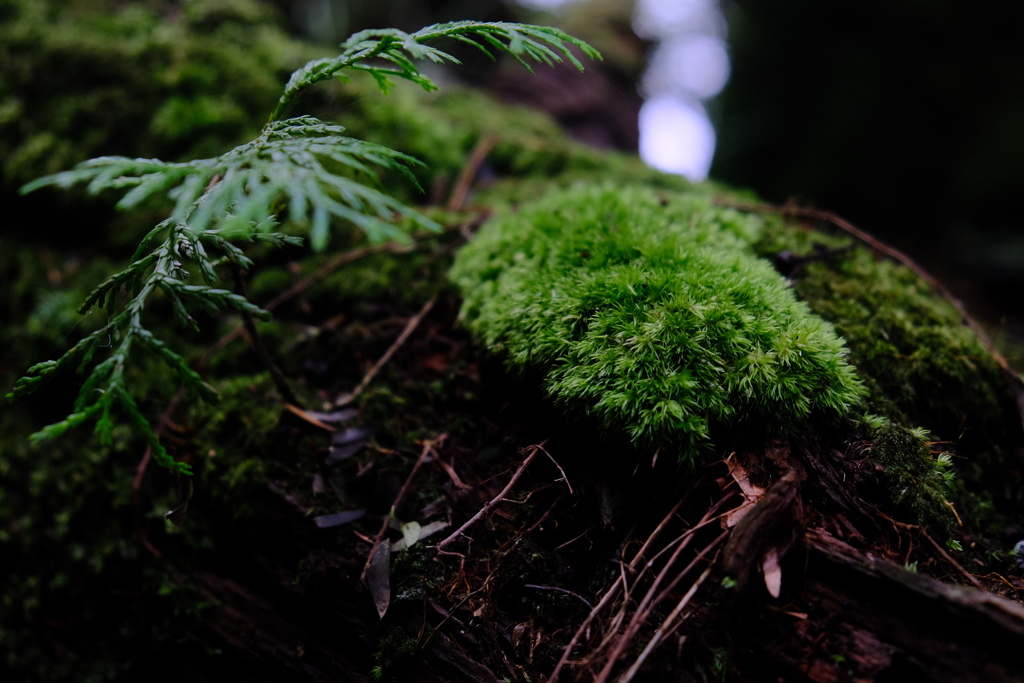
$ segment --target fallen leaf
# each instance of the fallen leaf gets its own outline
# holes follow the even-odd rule
[[[736,482],[744,496],[745,502],[728,513],[722,520],[723,528],[733,528],[751,510],[756,503],[765,494],[765,489],[751,483],[747,471],[735,458],[733,452],[724,462],[728,465],[730,475]]]
[[[331,446],[341,446],[358,441],[366,441],[374,434],[375,430],[373,427],[360,426],[347,428],[345,430],[333,433],[331,439]]]
[[[778,598],[780,594],[782,575],[780,564],[780,558],[776,548],[771,548],[766,555],[763,561],[762,570],[766,586],[768,591],[773,598]]]
[[[436,533],[448,527],[449,523],[442,521],[436,521],[420,527],[417,541],[423,540]],[[393,552],[410,547],[413,543],[407,543],[405,537],[392,543],[391,548]]]
[[[344,409],[328,412],[304,411],[305,414],[321,422],[328,423],[338,423],[353,419],[359,415],[359,411],[355,409]]]
[[[323,462],[328,465],[332,465],[343,460],[348,458],[357,453],[365,447],[367,441],[361,441],[348,444],[340,447],[331,446],[328,455]]]
[[[765,489],[757,486],[751,483],[746,469],[735,459],[735,452],[730,457],[725,460],[730,474],[738,484],[745,498],[749,500],[755,500],[763,496]]]
[[[358,453],[368,442],[375,430],[370,427],[352,427],[339,432],[335,432],[332,436],[329,453],[325,460],[325,464],[331,465]]]
[[[412,521],[402,525],[401,529],[406,546],[409,547],[413,546],[420,538],[421,527],[419,523],[414,521]]]
[[[183,524],[186,518],[190,502],[193,495],[193,485],[191,477],[187,478],[187,492],[183,491],[184,495],[184,501],[173,509],[165,514],[165,519],[169,520],[176,526]],[[184,488],[180,483],[179,481],[179,487]]]
[[[382,619],[387,610],[390,602],[390,581],[389,576],[391,547],[389,543],[382,542],[377,547],[366,573],[366,578],[369,589],[379,615]]]
[[[313,519],[316,525],[321,528],[328,528],[348,523],[358,519],[365,515],[365,509],[358,509],[331,514],[318,516]]]

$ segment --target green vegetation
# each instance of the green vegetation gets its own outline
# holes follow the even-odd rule
[[[115,11],[96,11],[113,1],[70,2],[3,0],[0,7],[0,190],[5,194],[42,175],[61,171],[87,158],[104,154],[135,154],[168,159],[193,159],[217,154],[258,134],[289,73],[312,57],[309,47],[291,39],[276,25],[267,5],[249,0],[214,2],[186,0],[173,21],[157,8],[160,3],[130,3]]]
[[[878,256],[865,247],[848,248],[831,256],[815,257],[815,244],[847,248],[852,240],[816,232],[799,232],[776,218],[768,220],[755,249],[769,258],[788,250],[797,257],[810,257],[810,262],[793,275],[795,292],[819,315],[832,322],[851,348],[850,358],[868,388],[868,410],[905,425],[920,425],[947,438],[960,438],[964,432],[989,433],[988,440],[1000,440],[1010,428],[1006,419],[1014,414],[1000,368],[972,330],[963,324],[959,312],[908,268]]]
[[[846,348],[827,323],[810,313],[767,262],[755,257],[749,244],[758,237],[759,219],[712,207],[706,198],[693,194],[659,195],[646,189],[582,185],[506,212],[486,225],[459,256],[451,275],[466,297],[463,312],[467,325],[515,368],[541,370],[547,391],[561,404],[598,416],[605,425],[626,432],[636,443],[656,447],[678,444],[687,458],[707,446],[717,428],[762,425],[775,432],[791,433],[814,417],[843,417],[860,401],[863,391],[845,357]]]
[[[572,44],[594,59],[600,56],[588,45],[556,29],[508,23],[457,22],[429,27],[412,34],[392,29],[359,32],[342,44],[339,56],[311,61],[293,73],[269,122],[256,139],[216,158],[171,164],[157,160],[103,157],[84,162],[73,170],[40,179],[22,188],[25,193],[50,185],[66,188],[84,182],[93,195],[105,190],[127,190],[117,205],[125,211],[164,196],[175,204],[169,216],[143,237],[127,268],[109,278],[88,296],[79,311],[82,315],[97,306],[109,315],[107,323],[86,337],[58,360],[38,363],[17,383],[8,400],[28,394],[74,363],[80,373],[92,366],[69,416],[33,435],[37,442],[46,441],[93,420],[102,444],[111,444],[116,406],[149,444],[157,463],[179,473],[190,474],[189,465],[173,460],[135,400],[125,372],[130,355],[142,346],[168,365],[191,394],[212,401],[217,395],[181,356],[143,324],[143,313],[158,293],[167,298],[179,325],[199,329],[186,304],[211,314],[224,307],[264,318],[269,315],[239,293],[215,287],[218,266],[248,270],[253,264],[238,244],[258,240],[279,246],[300,241],[294,236],[270,230],[277,225],[276,214],[286,210],[291,227],[308,231],[314,250],[325,248],[332,218],[356,225],[372,242],[409,239],[391,222],[396,214],[408,217],[410,224],[437,230],[439,226],[373,186],[375,167],[401,172],[415,182],[405,167],[417,161],[392,149],[341,135],[344,129],[307,116],[279,120],[298,92],[328,79],[347,79],[346,70],[367,72],[386,93],[393,78],[406,79],[429,91],[437,87],[417,69],[414,60],[458,63],[454,57],[426,43],[445,37],[472,45],[493,58],[491,51],[507,51],[528,69],[527,59],[549,64],[566,58],[582,70],[582,65],[569,49]],[[204,282],[198,285],[186,267],[190,262]],[[127,303],[117,296],[126,291]]]
[[[107,152],[182,161],[105,160],[60,177],[152,178],[108,191],[86,203],[84,186],[10,200],[35,209],[13,225],[0,256],[0,273],[10,292],[3,302],[4,377],[92,338],[97,367],[128,339],[98,332],[131,309],[131,280],[147,262],[136,292],[156,284],[140,313],[140,327],[121,377],[141,416],[164,414],[182,376],[169,373],[160,339],[183,376],[238,320],[234,312],[205,313],[202,296],[260,313],[224,287],[203,280],[201,246],[216,277],[234,262],[261,264],[249,283],[248,302],[267,302],[373,231],[380,240],[400,240],[417,226],[415,214],[392,224],[390,198],[415,206],[423,186],[441,204],[475,144],[494,135],[484,174],[471,203],[499,211],[460,258],[458,281],[486,274],[486,283],[467,291],[467,320],[481,337],[495,336],[506,357],[543,371],[570,410],[594,414],[639,440],[693,452],[749,432],[795,429],[841,414],[846,403],[890,418],[861,433],[884,472],[880,477],[899,513],[940,535],[949,528],[948,462],[905,425],[923,425],[951,439],[1006,424],[1009,414],[994,364],[954,312],[905,269],[857,248],[814,261],[794,275],[792,289],[764,262],[785,250],[815,256],[814,241],[842,247],[850,240],[803,232],[780,218],[748,216],[711,205],[732,190],[657,174],[630,156],[593,151],[567,139],[549,119],[455,88],[425,93],[415,81],[398,82],[384,99],[371,76],[299,96],[288,107],[343,121],[347,130],[297,117],[262,128],[290,71],[313,56],[248,0],[187,1],[172,19],[130,3],[106,17],[58,11],[45,3],[1,2],[0,160],[7,188]],[[442,289],[432,314],[358,401],[361,422],[377,428],[369,457],[324,470],[324,434],[283,413],[273,384],[240,342],[204,360],[203,378],[220,398],[215,408],[198,401],[179,407],[161,438],[179,470],[192,469],[196,493],[186,526],[167,525],[162,514],[181,502],[173,470],[135,468],[144,451],[136,429],[113,410],[108,446],[87,431],[31,449],[27,435],[39,425],[61,421],[82,387],[78,359],[53,376],[53,384],[0,413],[0,555],[11,558],[0,614],[0,661],[18,677],[40,680],[146,677],[145,661],[227,662],[200,616],[210,600],[194,583],[195,571],[266,559],[286,495],[294,529],[310,527],[295,555],[276,566],[284,577],[292,566],[325,615],[339,602],[336,552],[357,553],[350,530],[313,530],[312,515],[365,506],[369,512],[358,531],[371,537],[421,441],[448,431],[458,471],[506,467],[516,442],[490,408],[476,353],[460,331],[447,328],[457,306],[445,280],[456,232],[418,238],[415,251],[368,256],[323,279],[259,330],[307,407],[351,387],[390,344],[405,318]],[[294,186],[322,188],[383,193],[361,228],[332,217],[326,252],[308,253],[286,243],[312,235],[316,209],[292,203]],[[446,583],[442,567],[422,544],[394,558],[395,600],[389,619],[406,617],[412,634],[422,625],[422,598]],[[206,178],[186,226],[168,223],[126,271],[138,238],[176,210],[165,195],[193,171]],[[389,675],[400,670],[410,643],[382,632],[353,641]],[[534,354],[500,316],[506,277],[537,301],[508,310],[542,341]],[[100,233],[103,202],[146,184],[154,192]],[[519,560],[535,563],[533,582],[549,584],[556,566],[540,542],[503,572],[524,584]],[[438,479],[416,482],[401,517],[411,519],[443,493]],[[293,165],[280,176],[271,154],[312,151],[325,172],[314,176]],[[381,154],[394,163],[355,173],[331,155],[354,151]],[[596,466],[581,486],[568,456],[562,462],[576,487],[629,488]],[[526,620],[536,608],[567,603],[567,597],[542,594],[521,605]],[[244,178],[268,193],[244,194],[250,209],[231,204],[229,188],[248,190]],[[175,328],[175,295],[191,318],[201,331]],[[74,204],[75,221],[51,218],[52,200]],[[851,352],[795,299],[793,292],[847,339]],[[571,514],[584,530],[594,523],[594,509],[581,505]],[[696,331],[683,303],[718,325]],[[450,226],[467,219],[427,208],[424,215]],[[618,388],[602,368],[641,380]],[[74,230],[89,247],[65,248],[62,240]],[[558,363],[587,352],[599,363]],[[578,303],[550,301],[552,287]],[[548,287],[532,291],[527,268]],[[90,314],[75,313],[86,299],[97,301]],[[583,572],[600,588],[595,562]],[[78,85],[78,70],[100,78]],[[677,350],[659,355],[654,340]],[[958,458],[957,470],[981,466]]]
[[[947,502],[953,491],[952,459],[948,453],[935,452],[927,440],[925,431],[907,429],[883,418],[870,417],[865,419],[873,457],[883,467],[883,478],[895,504],[901,509],[907,511],[918,523],[939,534],[940,538],[947,538],[952,531],[954,523],[954,516]]]

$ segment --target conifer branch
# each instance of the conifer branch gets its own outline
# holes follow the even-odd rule
[[[346,70],[362,71],[370,74],[386,94],[392,85],[391,78],[401,78],[415,83],[429,92],[438,87],[415,67],[414,60],[458,64],[459,60],[452,55],[427,44],[441,38],[448,38],[471,45],[494,60],[492,50],[510,53],[519,63],[532,72],[529,60],[550,65],[566,59],[582,71],[584,67],[569,48],[575,46],[591,59],[601,59],[600,54],[588,44],[554,28],[502,22],[486,23],[464,21],[433,25],[411,34],[394,29],[360,31],[341,44],[342,52],[334,57],[311,61],[293,73],[271,117],[272,121],[279,118],[300,90],[316,83],[333,79],[347,80]],[[391,65],[380,65],[381,60]]]
[[[101,442],[111,444],[115,405],[150,446],[155,461],[176,473],[190,474],[189,465],[175,461],[131,394],[125,372],[133,352],[147,349],[175,374],[189,394],[212,402],[217,394],[166,341],[157,338],[144,324],[144,314],[156,295],[170,304],[176,324],[196,330],[199,326],[189,311],[198,308],[211,315],[224,308],[265,319],[270,315],[240,293],[216,287],[218,264],[227,263],[234,269],[249,269],[253,264],[239,244],[259,240],[279,246],[302,243],[303,239],[272,231],[283,212],[288,222],[307,230],[313,250],[325,250],[333,220],[355,225],[371,243],[410,243],[409,227],[438,231],[441,226],[399,201],[377,185],[378,170],[397,172],[419,187],[410,169],[423,165],[417,159],[384,146],[345,136],[343,127],[306,116],[278,120],[298,91],[327,79],[342,78],[344,70],[368,72],[386,93],[393,77],[407,79],[431,91],[437,86],[418,71],[414,61],[457,64],[459,60],[427,43],[443,37],[471,44],[493,58],[492,51],[505,51],[529,69],[529,61],[551,64],[565,59],[583,69],[570,47],[574,46],[593,59],[601,58],[595,49],[557,29],[509,23],[457,22],[432,26],[411,34],[392,29],[362,31],[345,41],[340,55],[310,62],[293,73],[270,120],[258,137],[217,157],[179,163],[120,157],[102,157],[83,162],[72,170],[41,178],[21,188],[23,194],[48,186],[66,188],[85,183],[88,192],[120,191],[119,210],[132,210],[149,200],[168,200],[173,206],[169,216],[145,235],[127,267],[107,279],[88,295],[79,312],[85,314],[96,305],[107,312],[109,322],[77,343],[59,359],[33,365],[7,395],[9,401],[33,392],[75,362],[79,373],[87,373],[70,416],[35,433],[33,441],[45,442],[93,419]],[[185,264],[196,269],[204,284],[197,283]]]

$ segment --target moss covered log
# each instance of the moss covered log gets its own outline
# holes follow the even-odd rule
[[[138,476],[146,446],[122,424],[107,447],[84,435],[34,451],[26,435],[64,414],[79,384],[70,373],[57,379],[55,392],[8,406],[0,417],[0,546],[7,588],[0,610],[0,665],[30,680],[131,680],[158,675],[284,677],[302,668],[351,680],[368,679],[373,666],[391,680],[422,680],[427,660],[442,680],[483,680],[430,658],[445,645],[506,661],[534,681],[548,674],[589,599],[603,589],[626,528],[657,522],[694,480],[664,457],[655,471],[618,479],[591,465],[604,444],[595,437],[578,450],[563,415],[484,359],[485,346],[547,377],[541,382],[573,416],[588,413],[648,446],[699,454],[766,433],[790,433],[795,448],[814,448],[851,488],[859,473],[848,453],[864,454],[870,509],[972,542],[958,558],[973,573],[995,572],[1016,582],[1015,565],[1001,550],[1021,506],[1013,398],[982,345],[951,308],[907,271],[836,234],[714,206],[742,193],[658,174],[630,156],[595,152],[565,138],[551,121],[459,89],[427,94],[399,85],[386,100],[368,97],[373,83],[359,80],[321,92],[303,104],[346,125],[351,134],[395,147],[427,162],[414,170],[427,196],[381,173],[380,184],[409,202],[442,204],[475,145],[490,135],[496,140],[463,215],[425,208],[450,230],[404,254],[378,253],[323,279],[261,326],[268,347],[308,407],[317,408],[358,383],[424,301],[440,294],[435,310],[354,405],[361,424],[377,428],[366,451],[329,465],[329,436],[285,411],[254,354],[239,342],[210,357],[205,378],[222,393],[220,406],[187,405],[170,419],[168,448],[193,467],[196,495],[185,527],[168,525],[162,515],[181,501],[177,480],[154,467]],[[252,2],[187,3],[173,17],[129,5],[104,19],[0,0],[4,79],[0,119],[6,188],[108,150],[140,155],[197,156],[228,148],[262,124],[284,72],[310,54]],[[111,242],[63,252],[36,228],[49,217],[37,205],[0,255],[0,271],[10,294],[0,304],[9,324],[3,331],[5,380],[103,324],[74,310],[152,218],[121,218]],[[359,577],[369,546],[420,448],[443,431],[449,435],[440,457],[423,467],[396,517],[401,521],[465,520],[491,498],[521,447],[546,438],[564,473],[539,456],[524,480],[538,489],[478,529],[462,579],[495,578],[469,591],[424,543],[394,556],[392,610],[381,624]],[[295,250],[276,255],[251,276],[250,295],[261,304],[323,268],[336,254],[304,255]],[[715,619],[729,601],[716,592],[701,611],[693,671],[738,671]],[[176,387],[147,362],[132,375],[149,415],[163,414]],[[182,356],[197,360],[239,320],[221,313],[203,320],[203,333],[181,340]],[[496,214],[460,256],[452,275],[465,291],[466,326],[454,322],[460,299],[447,275],[460,227]],[[109,94],[92,101],[57,64],[75,61],[110,82]],[[303,633],[286,651],[228,637],[283,625]],[[769,264],[786,251],[809,261],[786,282]],[[314,516],[366,509],[352,526],[319,529]],[[917,545],[890,553],[937,575],[942,572]],[[835,425],[851,407],[888,420]],[[48,66],[45,90],[29,88],[31,70]],[[523,635],[516,650],[503,634],[542,634],[535,651]],[[353,674],[324,654],[355,653]],[[969,470],[971,479],[950,491],[946,475]],[[918,425],[956,443],[930,445]],[[967,527],[956,527],[946,499],[955,500]],[[951,468],[933,449],[958,450]],[[565,473],[576,490],[566,495],[559,480]],[[75,203],[83,219],[96,208]]]
[[[771,264],[755,256],[750,244],[759,236],[760,219],[713,206],[700,194],[661,195],[645,189],[606,185],[580,185],[506,212],[489,222],[460,253],[452,273],[465,298],[463,318],[491,349],[500,351],[515,369],[539,370],[549,394],[572,411],[592,414],[645,447],[679,446],[686,461],[711,447],[711,434],[757,426],[773,434],[793,434],[807,427],[811,418],[840,418],[856,407],[864,392],[845,358],[846,348],[831,326],[800,303]]]

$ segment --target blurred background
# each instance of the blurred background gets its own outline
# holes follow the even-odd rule
[[[511,70],[478,81],[507,99],[529,103],[547,110],[580,139],[602,146],[637,150],[651,166],[702,181],[705,177],[752,190],[770,202],[794,201],[834,211],[912,256],[943,279],[998,331],[1020,338],[1024,330],[1024,223],[1019,205],[1024,196],[1024,44],[1018,29],[1024,22],[1024,5],[1015,2],[965,3],[950,0],[828,3],[698,0],[520,0],[515,2],[305,0],[278,5],[288,12],[294,28],[312,39],[330,43],[365,25],[396,25],[413,28],[439,18],[514,18],[558,25],[595,43],[607,55],[604,65],[579,77],[570,69],[541,74],[540,83]]]
[[[573,68],[538,69],[536,78],[506,63],[492,64],[474,54],[462,54],[469,66],[438,78],[457,78],[509,101],[526,103],[548,112],[577,138],[599,147],[636,151],[652,166],[696,180],[707,178],[754,191],[766,201],[809,204],[838,213],[915,258],[949,284],[981,316],[1003,333],[1024,337],[1024,223],[1018,205],[1024,197],[1024,42],[1019,35],[1024,9],[1020,2],[966,3],[951,0],[807,3],[796,0],[403,0],[150,0],[133,3],[110,0],[70,0],[58,3],[0,0],[0,23],[35,5],[57,11],[125,13],[142,4],[172,22],[185,15],[200,29],[219,14],[273,22],[278,29],[327,49],[361,28],[393,26],[411,31],[433,22],[458,19],[515,20],[556,25],[595,44],[607,58],[580,76]],[[27,112],[20,90],[17,49],[0,46],[0,151],[5,158],[0,186],[5,197],[34,174],[66,168],[80,151],[175,156],[195,149],[161,149],[151,135],[143,149],[108,143],[91,131],[95,148],[70,151],[13,121]],[[219,135],[243,118],[238,109],[252,106],[252,89],[230,100],[205,98],[182,103],[178,114],[164,110],[164,140],[182,115],[219,121]],[[97,88],[108,75],[64,73],[73,88]]]

